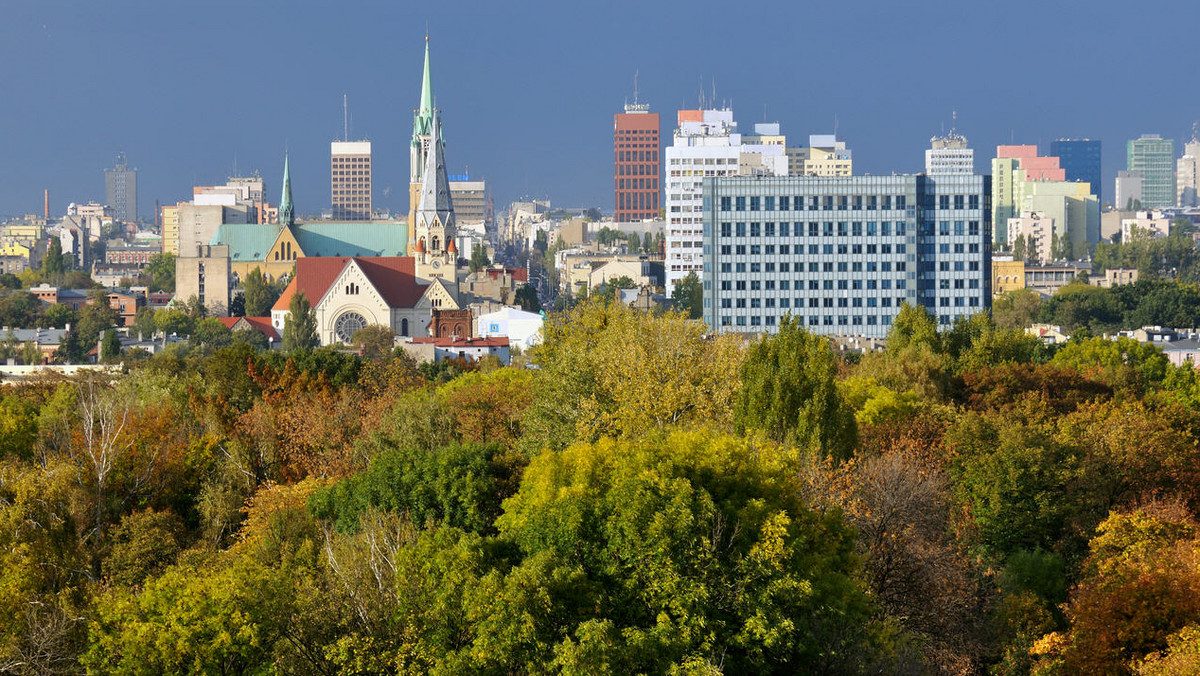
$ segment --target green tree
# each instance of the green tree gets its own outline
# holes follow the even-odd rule
[[[155,320],[155,310],[148,306],[143,306],[138,308],[134,319],[133,328],[135,335],[139,335],[146,339],[152,338],[158,329]]]
[[[115,329],[107,329],[103,335],[99,357],[101,361],[108,362],[119,358],[121,353],[121,344]]]
[[[316,327],[316,316],[303,292],[297,292],[292,298],[289,304],[289,314],[285,317],[282,337],[283,349],[289,351],[300,349],[312,349],[319,345]]]
[[[116,326],[118,319],[117,311],[110,306],[106,291],[102,289],[93,289],[89,294],[88,302],[81,309],[77,328],[80,342],[84,345],[94,347],[100,338],[103,331]]]
[[[227,346],[233,342],[232,331],[216,318],[209,317],[197,321],[191,337],[193,342],[197,345],[215,349]]]
[[[542,310],[536,286],[526,283],[517,289],[515,296],[515,301],[523,311],[536,313]]]
[[[808,333],[794,316],[783,320],[776,335],[764,337],[751,346],[741,366],[739,389],[734,410],[734,427],[740,433],[755,429],[763,431],[771,440],[796,446],[802,450],[841,460],[849,458],[853,453],[857,438],[854,410],[844,398],[836,384],[837,363],[827,339]]]
[[[51,279],[55,279],[65,271],[63,252],[61,242],[58,237],[51,237],[47,250],[42,259],[41,271],[44,276]]]
[[[992,316],[996,327],[1004,329],[1024,329],[1029,327],[1039,319],[1042,303],[1040,296],[1035,292],[1029,289],[1018,289],[1004,293],[994,298],[992,306]]]
[[[479,612],[483,617],[463,651],[481,671],[506,671],[503,665],[553,660],[569,672],[601,661],[611,673],[718,673],[756,673],[849,673],[878,667],[879,648],[867,626],[873,610],[858,584],[852,532],[832,512],[818,513],[805,502],[796,464],[747,440],[697,431],[650,435],[638,440],[602,440],[535,457],[497,523],[502,537],[518,545],[522,562],[501,578],[486,579],[467,599],[468,616]]]
[[[707,339],[705,327],[674,312],[657,315],[638,312],[622,305],[588,302],[563,312],[549,315],[543,327],[543,343],[533,350],[531,360],[540,367],[534,375],[534,401],[524,421],[522,448],[532,455],[546,446],[557,449],[577,440],[593,441],[602,436],[638,436],[666,426],[730,425],[741,352],[737,339],[730,336]]]
[[[376,360],[387,358],[392,352],[395,346],[394,333],[388,326],[373,324],[355,332],[350,341],[358,347],[363,357]]]
[[[368,470],[315,493],[309,503],[316,517],[331,520],[343,533],[359,530],[361,517],[373,509],[405,513],[417,524],[436,522],[479,533],[488,532],[499,513],[502,499],[509,496],[502,490],[502,484],[510,478],[502,473],[502,466],[496,461],[503,448],[497,444],[455,444],[435,449],[410,447],[387,450],[372,458]]]
[[[78,321],[78,313],[66,305],[63,304],[47,305],[42,312],[37,325],[43,328],[65,328],[68,324],[75,325]]]
[[[629,289],[636,289],[637,285],[630,277],[623,275],[614,279],[608,280],[595,288],[590,295],[594,302],[603,303],[612,303],[618,298],[620,290]]]
[[[469,268],[472,273],[477,272],[490,266],[491,262],[487,254],[486,248],[482,243],[477,246],[473,247],[469,264]]]
[[[672,293],[672,299],[676,310],[684,313],[691,319],[699,319],[702,315],[702,285],[696,273],[692,271],[685,277],[676,281]]]
[[[260,317],[269,315],[272,307],[279,297],[280,291],[267,281],[259,268],[254,268],[247,276],[244,283],[244,290],[245,316]]]
[[[145,268],[142,272],[145,282],[151,291],[164,291],[173,293],[175,289],[176,257],[171,253],[159,253],[151,256]]]

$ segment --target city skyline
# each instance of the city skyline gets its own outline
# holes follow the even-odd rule
[[[1097,138],[1104,144],[1104,183],[1124,166],[1124,141],[1154,132],[1183,144],[1200,112],[1200,94],[1179,87],[1171,69],[1149,69],[1149,53],[1109,49],[1129,28],[1113,8],[1091,5],[1086,14],[1018,1],[997,17],[985,7],[940,3],[915,8],[863,2],[854,7],[768,5],[744,19],[795,30],[754,37],[755,49],[695,51],[691,45],[730,38],[728,20],[715,14],[625,3],[585,6],[546,3],[437,9],[419,17],[387,3],[369,2],[334,11],[306,2],[280,7],[219,3],[196,8],[152,6],[125,0],[100,7],[49,3],[0,9],[0,85],[14,104],[0,111],[0,130],[7,140],[0,168],[0,215],[41,211],[43,190],[50,189],[51,212],[63,212],[67,203],[104,199],[103,170],[121,150],[138,171],[141,211],[190,196],[192,188],[257,170],[276,194],[283,151],[290,149],[297,211],[312,214],[328,208],[328,143],[343,136],[342,95],[350,98],[350,139],[369,138],[375,147],[375,205],[402,214],[407,208],[407,148],[419,85],[424,34],[429,33],[438,106],[446,122],[449,169],[487,180],[498,205],[525,196],[553,199],[555,205],[612,208],[612,116],[633,98],[634,73],[639,72],[639,99],[662,116],[663,144],[668,144],[677,109],[698,107],[700,90],[718,103],[730,103],[740,126],[777,120],[793,143],[835,128],[855,151],[855,173],[919,173],[928,139],[949,129],[952,109],[980,163],[1001,143],[1037,143],[1044,154],[1056,138]],[[1170,22],[1154,35],[1156,61],[1184,63],[1188,22]],[[1055,33],[1053,42],[1022,27],[1034,15],[1042,22],[1071,17],[1073,30]],[[614,30],[634,8],[645,18],[646,31]],[[1004,50],[985,50],[975,27],[985,23]],[[1086,71],[1066,73],[1089,48],[1095,51]],[[1155,92],[1152,106],[1127,90]],[[842,31],[805,30],[814,26],[844,27]]]

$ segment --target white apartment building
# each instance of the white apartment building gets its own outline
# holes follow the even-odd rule
[[[927,175],[969,175],[974,174],[974,150],[969,148],[965,137],[952,130],[947,136],[931,138],[931,148],[925,151],[925,171]]]
[[[703,261],[703,178],[708,177],[747,175],[787,176],[788,161],[784,144],[744,144],[731,110],[726,108],[718,110],[678,110],[678,125],[673,135],[673,144],[665,149],[665,191],[666,229],[665,289],[669,294],[675,282],[693,272],[701,276]],[[778,136],[778,125],[766,125],[774,128],[756,129],[757,137]]]
[[[1019,217],[1009,218],[1007,224],[1008,246],[1011,252],[1019,239],[1024,239],[1025,243],[1024,261],[1029,264],[1042,264],[1051,262],[1053,258],[1052,246],[1056,235],[1062,235],[1056,228],[1056,220],[1043,212],[1023,211]]]

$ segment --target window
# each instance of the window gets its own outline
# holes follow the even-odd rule
[[[954,203],[954,209],[964,209],[964,195],[955,195],[953,199]]]
[[[732,227],[730,223],[726,222],[722,222],[720,225],[720,233],[721,237],[730,237],[732,234]]]
[[[735,228],[735,232],[737,237],[746,237],[746,223],[742,222],[737,222]]]
[[[750,211],[760,211],[761,207],[761,198],[753,195],[750,199]]]
[[[764,210],[769,211],[775,210],[775,198],[772,196],[768,196],[764,198]]]
[[[764,236],[769,237],[775,237],[775,223],[765,223],[763,228]]]
[[[762,233],[760,223],[752,222],[750,225],[750,237],[760,237]]]
[[[738,196],[735,200],[735,207],[736,211],[745,211],[746,209],[745,197]]]
[[[790,200],[787,196],[781,196],[778,201],[780,211],[789,211]]]
[[[948,210],[950,207],[950,197],[947,195],[939,195],[938,206],[939,209]]]
[[[789,237],[789,223],[785,222],[781,222],[779,225],[779,235],[782,237]]]

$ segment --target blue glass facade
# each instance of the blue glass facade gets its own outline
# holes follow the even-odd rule
[[[1103,205],[1101,171],[1101,141],[1088,139],[1076,140],[1061,139],[1051,142],[1050,155],[1059,157],[1067,181],[1085,181],[1090,183],[1091,191],[1098,199],[1099,203]]]
[[[712,331],[773,332],[783,317],[792,314],[814,333],[883,337],[903,302],[926,307],[943,328],[990,305],[990,187],[988,177],[976,175],[939,176],[773,177],[705,178],[703,191],[704,265],[704,319]]]

